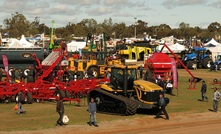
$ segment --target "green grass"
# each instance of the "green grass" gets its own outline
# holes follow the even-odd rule
[[[0,104],[0,114],[1,112],[0,121],[0,131],[13,131],[34,130],[38,130],[50,128],[54,128],[57,118],[58,120],[58,115],[55,110],[56,104],[55,102],[44,102],[40,103],[27,104],[23,105],[27,112],[26,114],[22,115],[15,115],[16,111],[13,110],[15,103],[5,104]],[[194,75],[201,78],[207,82],[208,88],[207,97],[209,98],[209,102],[201,102],[197,100],[201,98],[201,91],[200,93],[201,82],[197,83],[196,86],[197,90],[188,90],[189,84],[188,79],[191,77],[183,70],[179,70],[179,81],[178,90],[174,89],[173,94],[174,92],[175,96],[165,95],[170,98],[170,102],[167,108],[169,114],[174,113],[178,114],[182,112],[187,114],[194,113],[198,113],[207,112],[209,108],[212,108],[212,98],[213,90],[211,89],[214,85],[211,85],[213,77],[218,79],[220,75],[221,77],[221,72],[210,72],[204,69],[205,70],[197,70],[191,71]],[[89,119],[89,115],[87,109],[86,100],[82,100],[81,106],[79,107],[72,102],[72,105],[67,102],[65,104],[65,112],[68,116],[70,120],[68,124],[83,124],[87,125]],[[141,118],[145,116],[150,116],[146,114],[137,114],[133,116],[125,116],[102,114],[98,113],[97,116],[98,122],[118,120],[123,120],[137,118]],[[221,86],[217,85],[220,89]]]

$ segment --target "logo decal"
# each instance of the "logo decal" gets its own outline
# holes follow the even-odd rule
[[[26,52],[24,53],[22,53],[21,56],[23,58],[31,58],[32,57],[32,53]]]

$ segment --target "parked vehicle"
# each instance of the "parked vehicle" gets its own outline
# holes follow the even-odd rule
[[[182,61],[187,68],[189,69],[193,69],[193,65],[196,64],[197,66],[197,68],[208,68],[208,65],[211,60],[211,53],[209,53],[209,51],[202,47],[194,47],[191,51],[191,53],[184,56],[182,60]]]
[[[88,98],[92,98],[91,97],[95,98],[95,99],[97,106],[98,111],[103,112],[119,114],[124,115],[134,115],[137,111],[137,109],[152,109],[157,108],[157,102],[159,98],[159,94],[164,94],[164,92],[162,88],[156,84],[154,83],[139,79],[138,80],[137,74],[137,70],[138,66],[126,65],[128,66],[122,65],[116,65],[111,68],[111,78],[109,83],[105,83],[100,86],[101,87],[90,91],[88,95]],[[169,103],[169,99],[167,99],[167,103]]]

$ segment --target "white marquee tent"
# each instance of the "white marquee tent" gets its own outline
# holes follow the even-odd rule
[[[8,46],[11,47],[18,48],[19,47],[23,47],[27,48],[30,47],[34,47],[34,44],[27,41],[24,35],[23,34],[20,40],[18,40],[14,38],[9,39],[8,43],[9,42],[10,42]]]
[[[210,41],[205,44],[204,43],[204,47],[214,47],[220,45],[221,45],[221,44],[214,40],[216,39],[212,38]]]
[[[212,53],[212,57],[214,62],[216,59],[217,55],[221,55],[221,44],[217,42],[212,38],[210,41],[205,44],[204,45],[204,46],[206,49],[211,51]]]
[[[23,47],[34,47],[34,44],[27,41],[24,35],[22,35],[21,40],[20,38],[19,42]]]
[[[170,49],[175,53],[179,53],[184,50],[186,50],[185,46],[178,43],[174,44],[167,44]],[[165,53],[170,53],[168,49],[165,47],[163,47],[165,48],[161,51]],[[159,45],[158,48],[159,52],[163,46],[164,45]]]

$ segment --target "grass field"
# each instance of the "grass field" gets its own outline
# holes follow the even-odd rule
[[[21,115],[15,115],[16,111],[13,110],[15,103],[4,104],[0,104],[0,114],[1,112],[0,121],[0,131],[11,131],[34,130],[38,130],[50,128],[54,127],[57,119],[59,115],[55,112],[56,102],[43,102],[41,103],[25,104],[24,107],[28,113]],[[195,77],[199,77],[206,81],[208,88],[207,95],[209,99],[209,102],[201,102],[197,100],[201,98],[200,88],[201,86],[201,82],[197,83],[196,86],[197,90],[188,90],[189,84],[188,80],[190,77],[186,71],[180,68],[179,73],[179,86],[178,90],[174,89],[174,95],[165,95],[170,98],[170,103],[167,108],[169,114],[174,113],[179,114],[180,112],[185,113],[196,113],[207,112],[209,108],[212,108],[212,96],[213,90],[211,89],[215,86],[211,84],[214,77],[215,78],[221,79],[221,72],[211,72],[207,70],[191,70]],[[65,102],[65,112],[68,116],[70,120],[68,124],[84,124],[86,125],[89,119],[89,115],[87,111],[87,107],[86,100],[82,100],[80,107],[75,105],[74,101],[70,104],[69,102]],[[133,116],[125,116],[102,114],[98,113],[97,117],[99,122],[107,121],[120,120],[131,119],[136,117],[151,116],[146,114],[137,114]],[[220,89],[221,89],[221,85],[215,85]]]

